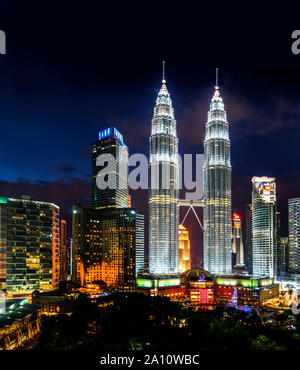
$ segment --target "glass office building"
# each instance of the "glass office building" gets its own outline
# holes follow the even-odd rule
[[[128,292],[135,291],[135,264],[136,242],[136,211],[129,208],[113,208],[100,210],[86,207],[76,203],[73,208],[72,237],[72,279],[75,284],[85,286],[91,283],[95,283],[101,280],[105,282],[108,287],[119,291]]]
[[[253,236],[252,241],[253,273],[254,278],[267,277],[274,278],[277,274],[277,227],[276,204],[276,189],[275,178],[265,177],[252,177],[252,232]]]
[[[288,200],[289,224],[289,269],[291,273],[295,273],[300,274],[300,197],[294,198]]]
[[[125,208],[129,206],[128,183],[128,149],[123,140],[123,137],[115,127],[111,127],[99,132],[99,138],[92,146],[92,202],[93,208],[101,209],[112,208]],[[101,181],[104,183],[108,181],[108,175],[113,181],[111,188],[101,189],[97,183]],[[115,160],[114,164],[110,162],[111,168],[108,167],[108,162],[104,159],[101,164],[100,157],[102,155]]]

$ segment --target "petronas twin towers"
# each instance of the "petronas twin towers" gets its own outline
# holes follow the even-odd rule
[[[149,268],[151,273],[158,274],[173,274],[178,272],[179,266],[178,234],[179,218],[179,208],[178,204],[179,188],[178,139],[176,133],[176,123],[171,99],[167,89],[164,77],[162,81],[162,86],[159,92],[154,109],[154,116],[152,120],[152,130],[150,140],[150,175],[151,181],[149,189]]]
[[[149,269],[151,274],[168,275],[178,274],[179,270],[178,236],[179,218],[179,175],[178,142],[176,131],[176,123],[171,99],[163,75],[162,86],[157,96],[152,123],[152,130],[150,140],[150,166],[149,207]],[[206,124],[206,134],[204,144],[204,199],[205,203],[204,214],[204,269],[214,274],[224,274],[231,273],[231,179],[230,146],[226,114],[218,86],[216,86],[208,114],[208,120]]]
[[[231,273],[232,268],[231,247],[231,175],[230,152],[230,144],[227,119],[222,98],[221,98],[218,85],[216,85],[214,94],[210,104],[210,109],[208,113],[208,120],[206,124],[206,131],[204,143],[204,195],[205,199],[204,218],[204,247],[203,251],[204,263],[204,269],[214,274],[226,274]]]

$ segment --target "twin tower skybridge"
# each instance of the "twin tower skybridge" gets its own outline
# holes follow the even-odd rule
[[[202,230],[203,230],[203,226],[194,208],[195,207],[205,207],[206,203],[205,200],[201,199],[202,200],[193,200],[179,199],[178,202],[179,207],[189,207],[181,223],[183,225],[187,216],[191,210],[192,210]]]

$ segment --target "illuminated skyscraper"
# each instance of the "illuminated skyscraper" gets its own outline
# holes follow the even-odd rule
[[[123,140],[123,137],[115,127],[111,127],[99,132],[99,139],[92,145],[92,202],[93,208],[101,209],[110,208],[124,208],[129,206],[128,183],[128,149]],[[115,166],[108,174],[116,180],[113,188],[100,189],[97,185],[97,176],[106,181],[107,174],[103,172],[100,174],[98,173],[107,166],[107,162],[102,163],[102,165],[97,165],[97,158],[102,155],[112,156],[115,160]]]
[[[150,140],[150,171],[151,177],[149,189],[149,265],[150,273],[155,274],[178,274],[178,232],[179,218],[178,197],[179,193],[178,186],[179,175],[178,154],[178,140],[176,134],[176,122],[174,116],[174,111],[169,93],[167,89],[165,80],[163,77],[162,86],[157,96],[152,123],[152,130]]]
[[[110,287],[119,291],[128,292],[135,291],[135,270],[136,226],[136,211],[129,208],[113,208],[100,210],[96,209],[84,207],[76,203],[73,207],[72,237],[73,241],[72,248],[72,278],[73,282],[83,286],[94,282],[103,281]]]
[[[240,266],[244,265],[244,249],[242,237],[242,233],[241,216],[238,214],[234,212],[232,219],[232,248],[233,262],[233,266]]]
[[[179,227],[178,231],[179,237],[179,272],[186,272],[186,271],[191,269],[191,265],[190,244],[189,234],[188,230],[184,226],[180,224]]]
[[[204,196],[206,203],[204,210],[204,269],[214,274],[226,274],[231,273],[232,269],[231,244],[231,174],[230,151],[230,145],[228,124],[224,107],[223,101],[220,95],[218,84],[216,84],[215,91],[210,104],[210,108],[206,125],[206,131],[204,145]]]
[[[276,191],[275,178],[263,177],[252,177],[252,228],[253,238],[252,242],[253,264],[253,275],[255,278],[266,277],[276,277],[277,273],[277,228],[276,205]]]
[[[145,255],[144,234],[144,215],[138,214],[136,214],[135,232],[136,238],[136,257],[135,261],[136,267],[136,274],[141,273],[143,273],[145,268]]]
[[[300,198],[293,198],[288,200],[289,220],[289,268],[290,272],[300,274]]]
[[[67,230],[67,223],[63,218],[60,222],[60,281],[66,281],[67,279],[68,272],[67,268],[68,262],[68,244],[67,239],[68,241]]]
[[[6,287],[8,294],[31,294],[34,290],[45,291],[58,288],[60,271],[60,240],[59,207],[55,204],[31,200],[29,196],[22,196],[22,199],[17,199],[1,197],[0,202],[0,280]]]
[[[253,263],[252,242],[252,204],[247,204],[245,214],[245,235],[246,255],[246,260],[247,270],[249,274],[252,274],[253,270]]]

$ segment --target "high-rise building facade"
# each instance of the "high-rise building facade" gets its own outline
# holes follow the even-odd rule
[[[210,104],[210,109],[208,113],[208,120],[206,124],[206,129],[204,145],[204,196],[206,204],[204,211],[204,269],[214,274],[228,274],[232,272],[231,241],[231,174],[230,151],[229,129],[223,102],[219,91],[219,87],[216,85],[214,94]]]
[[[144,215],[138,214],[136,214],[135,234],[136,240],[136,257],[135,261],[136,269],[136,274],[143,273],[145,268],[145,253],[144,232]]]
[[[289,224],[289,269],[291,273],[295,273],[300,274],[300,197],[294,198],[288,200]]]
[[[60,222],[60,281],[65,281],[67,280],[68,270],[68,243],[67,226],[67,221],[62,219]]]
[[[252,230],[253,238],[252,243],[253,265],[253,274],[254,278],[265,277],[275,278],[277,274],[277,227],[276,204],[276,189],[275,178],[265,177],[252,177]]]
[[[152,123],[152,128],[150,140],[150,173],[149,196],[149,269],[151,274],[174,274],[178,273],[178,236],[179,214],[178,198],[179,194],[179,175],[178,152],[178,141],[176,133],[176,123],[171,98],[166,86],[166,82],[163,77],[162,86],[157,96]]]
[[[246,262],[247,270],[250,275],[253,273],[252,249],[252,204],[247,204],[245,212],[245,237],[246,257]]]
[[[180,223],[178,231],[179,237],[179,272],[183,273],[184,272],[191,269],[191,257],[190,244],[189,231],[181,224]]]
[[[233,266],[243,266],[244,264],[244,246],[243,244],[242,233],[241,216],[235,212],[233,213],[232,222],[232,248]]]
[[[99,132],[99,139],[92,145],[92,202],[93,208],[99,209],[114,208],[125,208],[129,205],[128,182],[128,149],[123,140],[123,137],[115,127],[111,127]],[[112,185],[103,190],[98,186],[97,181],[107,183],[109,177],[112,181]],[[105,155],[108,160],[104,160],[99,164],[99,155]],[[109,162],[109,158],[114,159],[115,164],[111,169],[107,166],[113,164]]]
[[[284,276],[287,275],[289,266],[289,238],[287,237],[281,237],[280,240],[280,250],[279,267],[280,275]]]
[[[129,208],[112,208],[99,210],[91,208],[86,208],[78,204],[73,205],[72,240],[72,259],[73,263],[72,270],[72,282],[85,286],[90,283],[104,281],[110,288],[125,292],[130,292],[135,291],[135,272],[136,234],[136,212]]]
[[[31,294],[34,290],[45,291],[58,288],[60,271],[60,235],[59,208],[56,204],[31,200],[29,196],[23,196],[22,199],[17,199],[1,197],[0,202],[0,278],[6,288],[8,294],[14,295]]]

